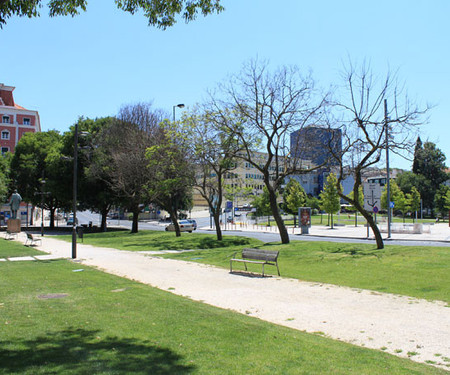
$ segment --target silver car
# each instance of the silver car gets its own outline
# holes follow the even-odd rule
[[[192,233],[193,230],[195,230],[194,225],[190,222],[187,220],[181,220],[178,222],[180,229],[180,231],[183,232],[187,232]],[[166,232],[167,231],[175,231],[175,227],[173,223],[172,223],[165,227]]]

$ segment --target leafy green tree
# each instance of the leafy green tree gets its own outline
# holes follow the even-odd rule
[[[420,208],[421,197],[419,191],[415,188],[417,187],[413,186],[410,193],[406,193],[405,195],[408,202],[409,209],[410,209],[412,213],[416,213],[417,215],[417,212]],[[413,214],[413,221],[415,221],[415,217]]]
[[[296,216],[298,213],[298,207],[304,207],[306,203],[307,196],[304,189],[301,185],[297,180],[292,178],[287,184],[283,192],[283,198],[284,202],[283,206],[285,211],[293,215],[294,215],[294,226],[296,226]]]
[[[101,215],[101,230],[106,231],[107,223],[107,215],[113,204],[114,205],[121,202],[117,193],[112,187],[112,176],[107,172],[111,165],[110,154],[110,150],[104,147],[104,136],[103,129],[108,127],[116,120],[110,117],[96,119],[80,118],[77,124],[79,133],[85,135],[78,137],[79,148],[78,157],[78,205],[84,209],[88,209]],[[72,129],[64,134],[64,146],[63,153],[67,155],[73,155],[74,139],[74,126]],[[68,176],[65,180],[66,188],[66,192],[72,192],[72,171],[69,171]],[[68,163],[68,167],[72,168],[73,163]]]
[[[405,215],[409,208],[408,202],[404,194],[394,180],[390,180],[390,198],[393,203],[394,201],[394,210],[402,212],[403,220],[405,217]],[[381,197],[381,209],[387,210],[389,206],[387,200],[387,185],[383,190]]]
[[[260,195],[255,197],[253,201],[252,200],[252,205],[256,210],[256,215],[259,216],[268,216],[272,214],[271,206],[270,201],[268,189],[264,186],[263,189],[263,193]]]
[[[449,212],[450,208],[450,187],[449,187],[445,185],[440,185],[436,192],[435,197],[435,204],[436,208],[442,217],[447,216]]]
[[[63,192],[61,180],[65,173],[65,167],[60,158],[62,147],[62,136],[56,131],[47,131],[49,132],[27,133],[20,139],[16,147],[14,155],[11,162],[11,169],[12,183],[17,189],[24,200],[36,206],[42,207],[50,212],[50,227],[54,227],[54,222],[55,212],[57,208],[66,209],[71,202],[66,200],[66,196]],[[41,195],[44,191],[49,194]]]
[[[418,137],[416,141],[416,145],[415,146],[413,164],[412,169],[412,173],[417,174],[421,174],[421,170],[422,164],[420,158],[421,160],[421,154],[423,150],[423,144],[420,137]]]
[[[414,156],[413,169],[414,173],[423,177],[425,183],[416,186],[423,200],[424,207],[432,210],[434,207],[434,198],[437,189],[442,183],[446,181],[449,177],[445,170],[446,170],[445,160],[446,160],[445,154],[431,142],[426,142],[420,147],[419,139],[418,139]]]
[[[340,208],[340,198],[337,187],[338,185],[336,176],[332,173],[330,173],[327,178],[323,191],[320,193],[321,207],[323,210],[331,215],[331,227],[333,230],[333,214],[339,212]]]
[[[138,233],[138,218],[142,207],[152,202],[152,198],[149,194],[148,184],[155,176],[157,169],[149,167],[149,161],[145,155],[148,148],[162,143],[162,132],[160,124],[164,116],[160,111],[153,109],[150,103],[137,103],[137,104],[122,106],[116,119],[112,121],[99,132],[97,143],[103,150],[103,160],[99,161],[104,167],[101,172],[108,175],[107,180],[112,189],[120,199],[120,205],[132,213],[132,233]]]
[[[178,128],[176,123],[172,123],[166,121],[160,124],[160,128],[162,132],[158,143],[153,145],[147,149],[146,154],[149,169],[154,171],[152,179],[147,182],[146,187],[148,194],[154,202],[164,209],[169,212],[177,237],[181,235],[178,220],[178,212],[181,210],[189,210],[192,206],[192,188],[195,176],[195,171],[190,152],[189,143],[182,131]]]
[[[6,153],[5,155],[1,156],[0,157],[0,202],[4,202],[7,198],[8,192],[8,188],[10,181],[9,174],[10,170],[10,166],[12,155],[11,153]]]
[[[205,16],[212,13],[219,13],[224,9],[220,3],[220,0],[203,0],[199,1],[177,0],[170,1],[152,0],[115,0],[117,8],[126,12],[133,14],[139,12],[143,12],[144,16],[148,19],[149,25],[165,29],[175,24],[177,16],[180,15],[187,22],[194,20],[199,12]],[[25,16],[30,18],[40,16],[39,11],[43,6],[43,0],[0,0],[0,27],[5,24],[7,19],[13,16]],[[73,16],[77,15],[82,11],[86,11],[87,4],[87,0],[48,0],[47,4],[50,16]]]
[[[307,195],[306,200],[306,207],[310,207],[313,210],[320,210],[320,202],[319,198],[312,196]]]

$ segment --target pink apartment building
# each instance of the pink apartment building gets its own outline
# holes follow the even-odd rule
[[[0,140],[1,154],[8,152],[14,153],[15,147],[22,136],[27,132],[41,132],[39,115],[37,111],[32,110],[28,110],[14,102],[13,92],[16,87],[4,85],[0,82]]]

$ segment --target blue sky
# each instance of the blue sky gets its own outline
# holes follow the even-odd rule
[[[183,21],[164,31],[148,26],[142,14],[130,15],[116,9],[113,0],[90,0],[86,12],[74,18],[68,17],[48,18],[44,8],[37,19],[12,18],[0,33],[0,43],[2,54],[0,83],[15,86],[15,101],[22,106],[40,111],[42,130],[56,129],[64,132],[81,116],[93,118],[117,114],[120,105],[153,100],[154,106],[171,112],[173,104],[184,103],[188,108],[206,97],[206,91],[241,69],[243,63],[254,58],[269,59],[271,66],[295,64],[306,71],[311,69],[318,84],[325,88],[338,83],[343,65],[350,59],[355,62],[369,61],[376,74],[384,75],[388,69],[397,70],[410,96],[420,104],[431,103],[435,106],[430,113],[428,123],[421,128],[421,139],[433,141],[446,155],[450,165],[450,143],[446,137],[450,135],[447,116],[450,109],[450,23],[448,19],[450,4],[449,0],[380,1],[366,2],[359,0],[340,1],[262,0],[223,0],[226,11],[187,24]],[[409,169],[412,163],[395,157],[391,159],[393,166]]]

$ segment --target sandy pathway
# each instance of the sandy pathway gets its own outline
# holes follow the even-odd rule
[[[320,283],[314,283],[276,277],[250,277],[237,274],[231,274],[226,270],[194,263],[157,258],[144,254],[78,244],[78,257],[83,264],[97,267],[106,272],[136,280],[164,290],[215,306],[232,310],[285,326],[303,331],[319,333],[331,338],[370,348],[383,349],[387,352],[402,357],[408,357],[417,362],[432,361],[450,371],[450,308],[441,302],[430,302],[418,299]],[[39,249],[57,255],[66,257],[71,255],[71,244],[48,237],[45,237]]]

